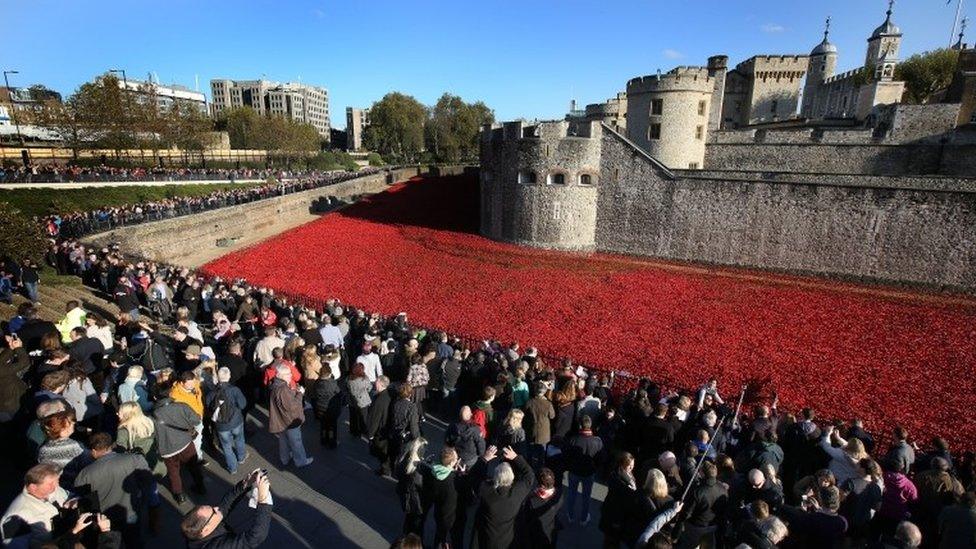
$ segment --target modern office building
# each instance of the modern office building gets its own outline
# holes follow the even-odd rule
[[[347,107],[346,112],[346,126],[347,150],[354,151],[362,150],[363,146],[363,133],[365,129],[369,124],[369,109],[363,109],[351,107]]]
[[[211,113],[215,116],[225,109],[237,107],[249,107],[264,115],[284,116],[294,120],[311,124],[323,138],[330,139],[330,118],[328,92],[326,88],[297,83],[279,83],[266,80],[244,80],[212,79],[211,84]]]

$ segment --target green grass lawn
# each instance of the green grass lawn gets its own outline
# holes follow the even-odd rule
[[[51,188],[35,189],[0,189],[0,201],[6,202],[28,216],[48,215],[52,213],[70,211],[86,211],[108,206],[118,206],[181,196],[202,196],[218,190],[254,187],[257,183],[241,184],[219,183],[221,184],[196,184],[156,186],[143,186],[137,185],[114,187],[88,187],[80,189],[55,189]]]

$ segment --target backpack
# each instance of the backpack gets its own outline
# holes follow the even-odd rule
[[[481,433],[482,436],[486,441],[488,437],[487,432],[487,415],[484,410],[477,408],[472,412],[471,423],[477,425]]]
[[[217,393],[212,401],[207,413],[208,417],[216,424],[225,424],[231,421],[233,417],[233,403],[228,400],[225,396],[223,387],[217,388]]]

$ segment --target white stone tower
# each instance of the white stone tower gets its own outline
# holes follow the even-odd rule
[[[803,102],[800,115],[811,120],[822,117],[826,101],[826,95],[823,85],[825,80],[834,75],[837,63],[838,53],[836,46],[829,41],[830,19],[829,16],[825,22],[824,39],[810,52],[808,69],[803,94]]]

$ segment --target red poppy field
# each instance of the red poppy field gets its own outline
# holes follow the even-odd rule
[[[848,419],[859,415],[875,433],[902,423],[919,439],[943,434],[959,448],[976,448],[976,425],[968,418],[976,406],[976,307],[975,299],[742,270],[685,265],[606,254],[583,256],[530,249],[494,242],[478,236],[477,179],[469,177],[413,180],[252,247],[210,262],[203,270],[228,278],[241,277],[291,295],[320,300],[332,297],[387,315],[406,310],[412,321],[453,333],[537,346],[544,355],[564,356],[608,370],[650,377],[672,387],[695,387],[714,374],[726,393],[736,393],[740,384],[751,383],[765,394],[776,390],[785,409],[813,406],[821,416]]]

